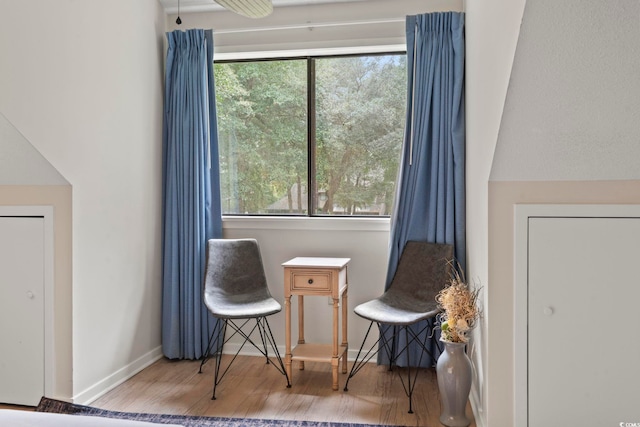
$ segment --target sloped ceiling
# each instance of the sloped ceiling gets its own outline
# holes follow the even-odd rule
[[[68,181],[44,158],[22,134],[14,127],[4,115],[0,113],[0,185],[69,185]]]
[[[640,2],[636,0],[619,0],[612,2],[597,0],[527,0],[491,172],[491,181],[619,180],[640,178],[640,42]]]

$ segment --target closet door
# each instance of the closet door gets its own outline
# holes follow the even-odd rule
[[[0,217],[0,402],[5,403],[35,406],[44,394],[44,219],[40,217]]]
[[[528,427],[565,426],[616,426],[626,423],[640,423],[640,410],[638,404],[640,371],[640,218],[542,217],[529,219],[528,257]]]

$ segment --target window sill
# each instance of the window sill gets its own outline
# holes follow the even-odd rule
[[[275,230],[306,230],[329,231],[375,231],[388,232],[390,229],[390,217],[377,218],[359,217],[355,218],[351,217],[269,217],[247,216],[223,216],[223,229],[252,229]]]

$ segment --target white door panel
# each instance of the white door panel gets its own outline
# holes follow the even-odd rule
[[[0,217],[0,402],[24,405],[36,405],[44,393],[44,219],[40,217]]]
[[[640,218],[592,218],[542,217],[529,219],[528,248],[528,408],[529,427],[568,426],[617,426],[621,423],[640,423],[640,407],[638,403],[640,374]]]

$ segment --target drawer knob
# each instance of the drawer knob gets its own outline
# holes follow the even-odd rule
[[[314,282],[312,278],[311,278],[309,279],[308,280],[308,284],[313,284],[313,282]]]

